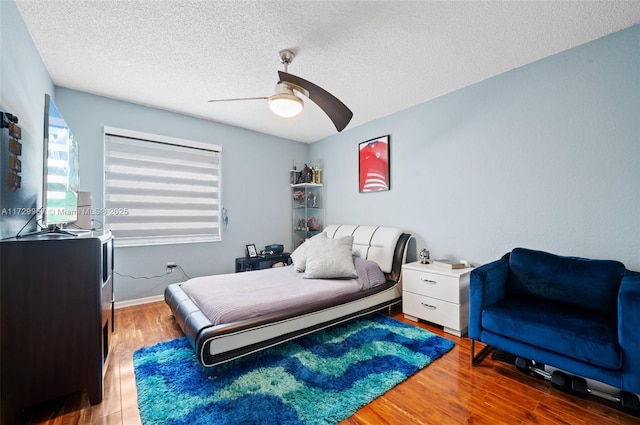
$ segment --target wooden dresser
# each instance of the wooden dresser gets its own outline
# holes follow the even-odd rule
[[[29,236],[0,242],[0,386],[1,424],[16,423],[22,409],[47,400],[82,390],[86,391],[92,405],[101,402],[103,395],[103,378],[113,330],[113,238],[110,232],[87,232],[75,237],[58,235]]]

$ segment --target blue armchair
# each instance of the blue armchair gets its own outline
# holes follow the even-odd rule
[[[628,271],[621,262],[560,256],[540,251],[516,248],[501,259],[474,269],[470,277],[470,315],[468,335],[472,340],[472,364],[478,364],[491,348],[497,348],[526,359],[541,363],[633,393],[640,393],[640,273]],[[479,354],[475,353],[475,340],[488,344]]]

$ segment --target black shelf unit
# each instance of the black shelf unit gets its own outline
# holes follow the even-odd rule
[[[272,267],[273,264],[280,262],[287,264],[287,265],[291,263],[290,257],[290,253],[286,252],[274,255],[253,257],[240,257],[235,259],[235,272],[241,272],[264,269]]]

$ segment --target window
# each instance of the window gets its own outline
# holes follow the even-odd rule
[[[104,213],[105,227],[114,234],[117,245],[123,246],[214,241],[221,241],[220,218],[220,146],[112,128],[105,127],[105,209]]]

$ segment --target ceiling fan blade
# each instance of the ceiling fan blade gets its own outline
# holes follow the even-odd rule
[[[246,98],[236,98],[216,99],[210,100],[207,102],[223,102],[236,101],[255,100],[265,100],[269,98],[267,97],[248,97]]]
[[[279,77],[281,82],[287,82],[305,89],[308,93],[308,97],[324,111],[332,121],[339,132],[345,128],[353,117],[352,111],[337,98],[322,88],[306,80],[294,75],[282,71],[278,71]]]

